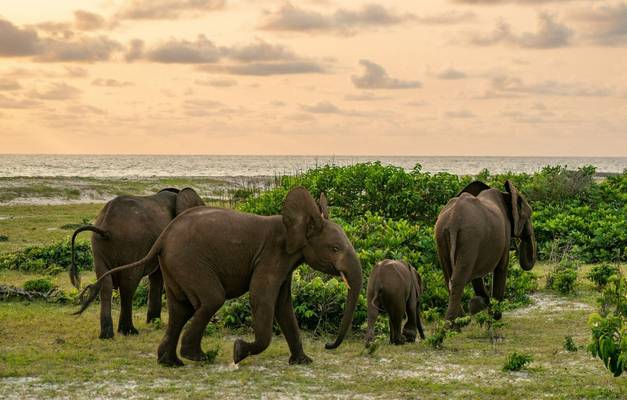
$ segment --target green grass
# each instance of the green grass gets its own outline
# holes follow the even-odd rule
[[[627,397],[627,379],[612,377],[602,364],[585,351],[567,352],[563,349],[564,336],[571,335],[576,346],[586,345],[589,335],[586,321],[594,306],[595,295],[583,281],[577,296],[562,296],[544,289],[535,295],[533,306],[504,313],[505,327],[498,329],[504,340],[492,344],[485,330],[472,323],[459,334],[445,340],[443,350],[433,350],[423,342],[403,346],[381,345],[373,356],[363,351],[362,333],[356,332],[336,351],[324,351],[324,342],[332,336],[319,338],[304,333],[305,350],[315,360],[311,366],[288,366],[289,351],[283,337],[276,336],[268,350],[241,363],[238,369],[231,365],[232,347],[236,333],[220,328],[202,341],[205,350],[220,348],[214,364],[187,361],[185,367],[176,369],[165,368],[156,364],[156,348],[164,333],[168,311],[163,312],[163,323],[159,329],[145,323],[145,308],[134,309],[134,319],[141,335],[134,337],[116,336],[114,340],[99,341],[98,305],[91,306],[82,316],[70,316],[77,306],[49,304],[44,302],[0,302],[0,396],[69,397],[73,398],[126,396],[131,392],[142,399],[160,396],[205,398],[219,395],[224,398],[291,398],[297,396],[320,398],[361,396],[371,398],[503,398],[520,399],[545,397],[566,399],[579,398],[619,399]],[[533,361],[524,371],[503,373],[502,366],[513,351],[533,355]],[[3,270],[0,274],[0,281],[18,286],[39,276]],[[66,290],[70,289],[67,275],[61,274],[51,278],[54,284]],[[549,269],[549,265],[540,265],[538,271],[543,277]],[[93,282],[94,273],[84,273],[84,282]],[[118,323],[118,306],[114,304],[114,322]],[[250,339],[252,334],[245,331],[244,336]],[[427,326],[427,335],[435,327]]]

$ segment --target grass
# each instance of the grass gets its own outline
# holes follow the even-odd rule
[[[585,322],[594,306],[594,292],[582,281],[578,296],[560,296],[551,291],[543,290],[535,294],[533,306],[504,313],[503,341],[492,343],[485,330],[472,323],[459,334],[445,340],[443,350],[433,350],[423,342],[403,346],[381,345],[373,356],[363,351],[363,336],[354,332],[341,347],[333,352],[324,350],[325,339],[304,333],[305,350],[315,360],[311,366],[288,366],[289,351],[283,338],[276,335],[268,351],[243,361],[237,369],[231,362],[234,332],[219,328],[203,340],[204,350],[220,349],[213,364],[187,361],[185,367],[176,369],[165,368],[156,364],[156,348],[164,333],[168,312],[163,312],[163,323],[159,328],[145,323],[145,308],[134,309],[134,319],[141,335],[132,337],[117,336],[112,340],[104,341],[97,339],[99,306],[92,306],[80,317],[70,315],[77,307],[41,302],[0,302],[0,397],[21,396],[82,398],[127,396],[131,393],[138,398],[173,397],[211,398],[220,394],[222,398],[354,398],[488,398],[581,398],[618,399],[627,397],[627,381],[623,378],[613,378],[600,362],[584,351],[568,352],[563,349],[564,336],[572,336],[575,345],[585,345],[590,334]],[[531,354],[534,361],[526,370],[518,372],[503,372],[502,368],[508,355],[514,352]],[[0,281],[19,286],[25,281],[39,277],[4,270],[0,275]],[[70,290],[67,275],[52,276],[53,283],[63,289]],[[546,264],[538,266],[540,275],[546,275],[550,268]],[[94,280],[94,273],[84,273],[85,283]],[[114,322],[118,316],[118,307],[114,306]],[[431,332],[434,326],[427,326],[427,333]],[[243,332],[250,340],[251,332]]]

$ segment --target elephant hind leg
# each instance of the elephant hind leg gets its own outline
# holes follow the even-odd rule
[[[112,276],[108,276],[102,280],[100,291],[100,339],[109,339],[114,337],[113,324],[111,313],[111,303],[113,288]],[[94,260],[96,275],[98,278],[108,271],[103,260],[99,256],[95,255]]]
[[[401,328],[406,309],[405,306],[405,302],[395,292],[394,296],[384,296],[384,308],[388,311],[390,332],[390,341],[392,344],[399,345],[404,343],[405,339],[403,336]]]
[[[133,297],[139,283],[141,276],[137,277],[130,274],[121,273],[119,290],[120,294],[120,303],[121,309],[118,327],[118,332],[124,335],[136,335],[138,332],[133,323],[132,313],[133,301]]]
[[[476,296],[470,300],[469,307],[469,311],[471,314],[475,314],[488,307],[490,299],[484,284],[483,278],[477,278],[472,280],[472,283]]]
[[[158,363],[169,366],[182,366],[183,362],[177,357],[176,350],[180,334],[183,327],[193,314],[194,311],[192,305],[185,299],[177,299],[172,291],[166,287],[167,300],[169,317],[167,329],[163,339],[158,348]]]
[[[148,299],[147,322],[149,323],[152,321],[161,317],[162,300],[163,286],[163,276],[159,267],[154,273],[149,276],[149,295]]]
[[[182,357],[195,361],[201,361],[206,360],[206,356],[201,347],[201,342],[206,326],[214,315],[225,302],[225,292],[220,283],[216,280],[213,284],[202,293],[203,297],[199,299],[200,305],[194,313],[191,323],[183,335],[180,352]]]
[[[417,304],[415,292],[412,291],[412,293],[406,304],[406,308],[407,320],[403,328],[402,334],[407,342],[415,342],[416,338],[417,330],[417,312],[416,308]]]

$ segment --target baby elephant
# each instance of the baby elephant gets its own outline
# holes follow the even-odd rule
[[[374,335],[374,326],[379,312],[387,312],[389,316],[390,340],[392,344],[399,345],[408,342],[415,342],[417,329],[421,338],[425,338],[420,318],[420,297],[423,292],[423,288],[421,278],[417,270],[402,261],[385,259],[374,266],[369,278],[367,290],[368,322],[368,328],[366,336],[366,348],[370,345]],[[406,314],[407,321],[401,332],[401,323]]]

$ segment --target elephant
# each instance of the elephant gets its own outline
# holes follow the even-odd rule
[[[233,360],[236,364],[251,355],[259,354],[269,346],[273,334],[272,327],[275,318],[290,348],[289,364],[307,364],[313,361],[304,352],[292,303],[291,290],[292,273],[303,262],[324,273],[341,277],[349,288],[345,307],[337,338],[324,346],[328,349],[338,348],[351,325],[362,285],[361,263],[351,243],[341,227],[329,219],[326,197],[322,193],[318,204],[304,187],[292,188],[283,201],[281,215],[263,216],[226,209],[199,207],[186,211],[171,222],[142,260],[114,269],[110,273],[154,263],[158,256],[165,282],[169,319],[164,337],[158,348],[158,363],[170,366],[183,365],[176,352],[179,337],[185,324],[192,319],[181,340],[180,356],[198,362],[206,358],[201,348],[201,339],[206,325],[227,299],[234,299],[249,291],[255,341],[234,340]],[[88,301],[98,289],[103,275],[92,287]]]
[[[76,288],[80,287],[79,271],[76,265],[74,248],[76,236],[83,231],[93,231],[91,240],[95,271],[98,277],[104,276],[106,272],[115,267],[139,260],[148,252],[162,231],[175,216],[190,208],[205,204],[193,189],[187,188],[181,190],[169,188],[149,196],[118,196],[107,203],[98,215],[94,225],[84,225],[75,230],[71,238],[72,258],[70,273],[71,282]],[[142,277],[148,274],[150,280],[147,318],[148,322],[160,317],[163,280],[160,270],[154,267],[159,263],[155,260],[142,269],[116,273],[102,281],[100,289],[100,339],[108,339],[114,337],[111,310],[112,288],[118,288],[120,293],[121,310],[117,332],[126,335],[139,333],[132,323],[132,300],[137,287]],[[82,313],[85,308],[81,308],[76,314]]]
[[[492,297],[501,302],[504,298],[511,240],[519,242],[517,250],[520,265],[523,270],[531,270],[536,262],[537,255],[536,244],[532,220],[532,207],[509,180],[504,183],[504,192],[477,181],[470,183],[455,197],[449,200],[438,216],[435,226],[435,237],[437,244],[438,256],[449,294],[449,301],[445,319],[452,322],[464,313],[461,304],[464,286],[471,281],[476,295],[470,302],[469,311],[473,314],[490,305],[490,298],[486,290],[483,278],[493,272]],[[494,314],[495,319],[501,319],[500,311]]]
[[[407,342],[415,342],[417,329],[421,338],[425,338],[420,316],[421,296],[424,290],[420,275],[416,269],[402,261],[386,259],[377,263],[373,268],[368,280],[367,292],[368,326],[366,337],[366,346],[368,348],[374,336],[374,326],[380,311],[389,313],[390,343],[397,345]],[[407,320],[401,332],[402,320],[407,315]]]

